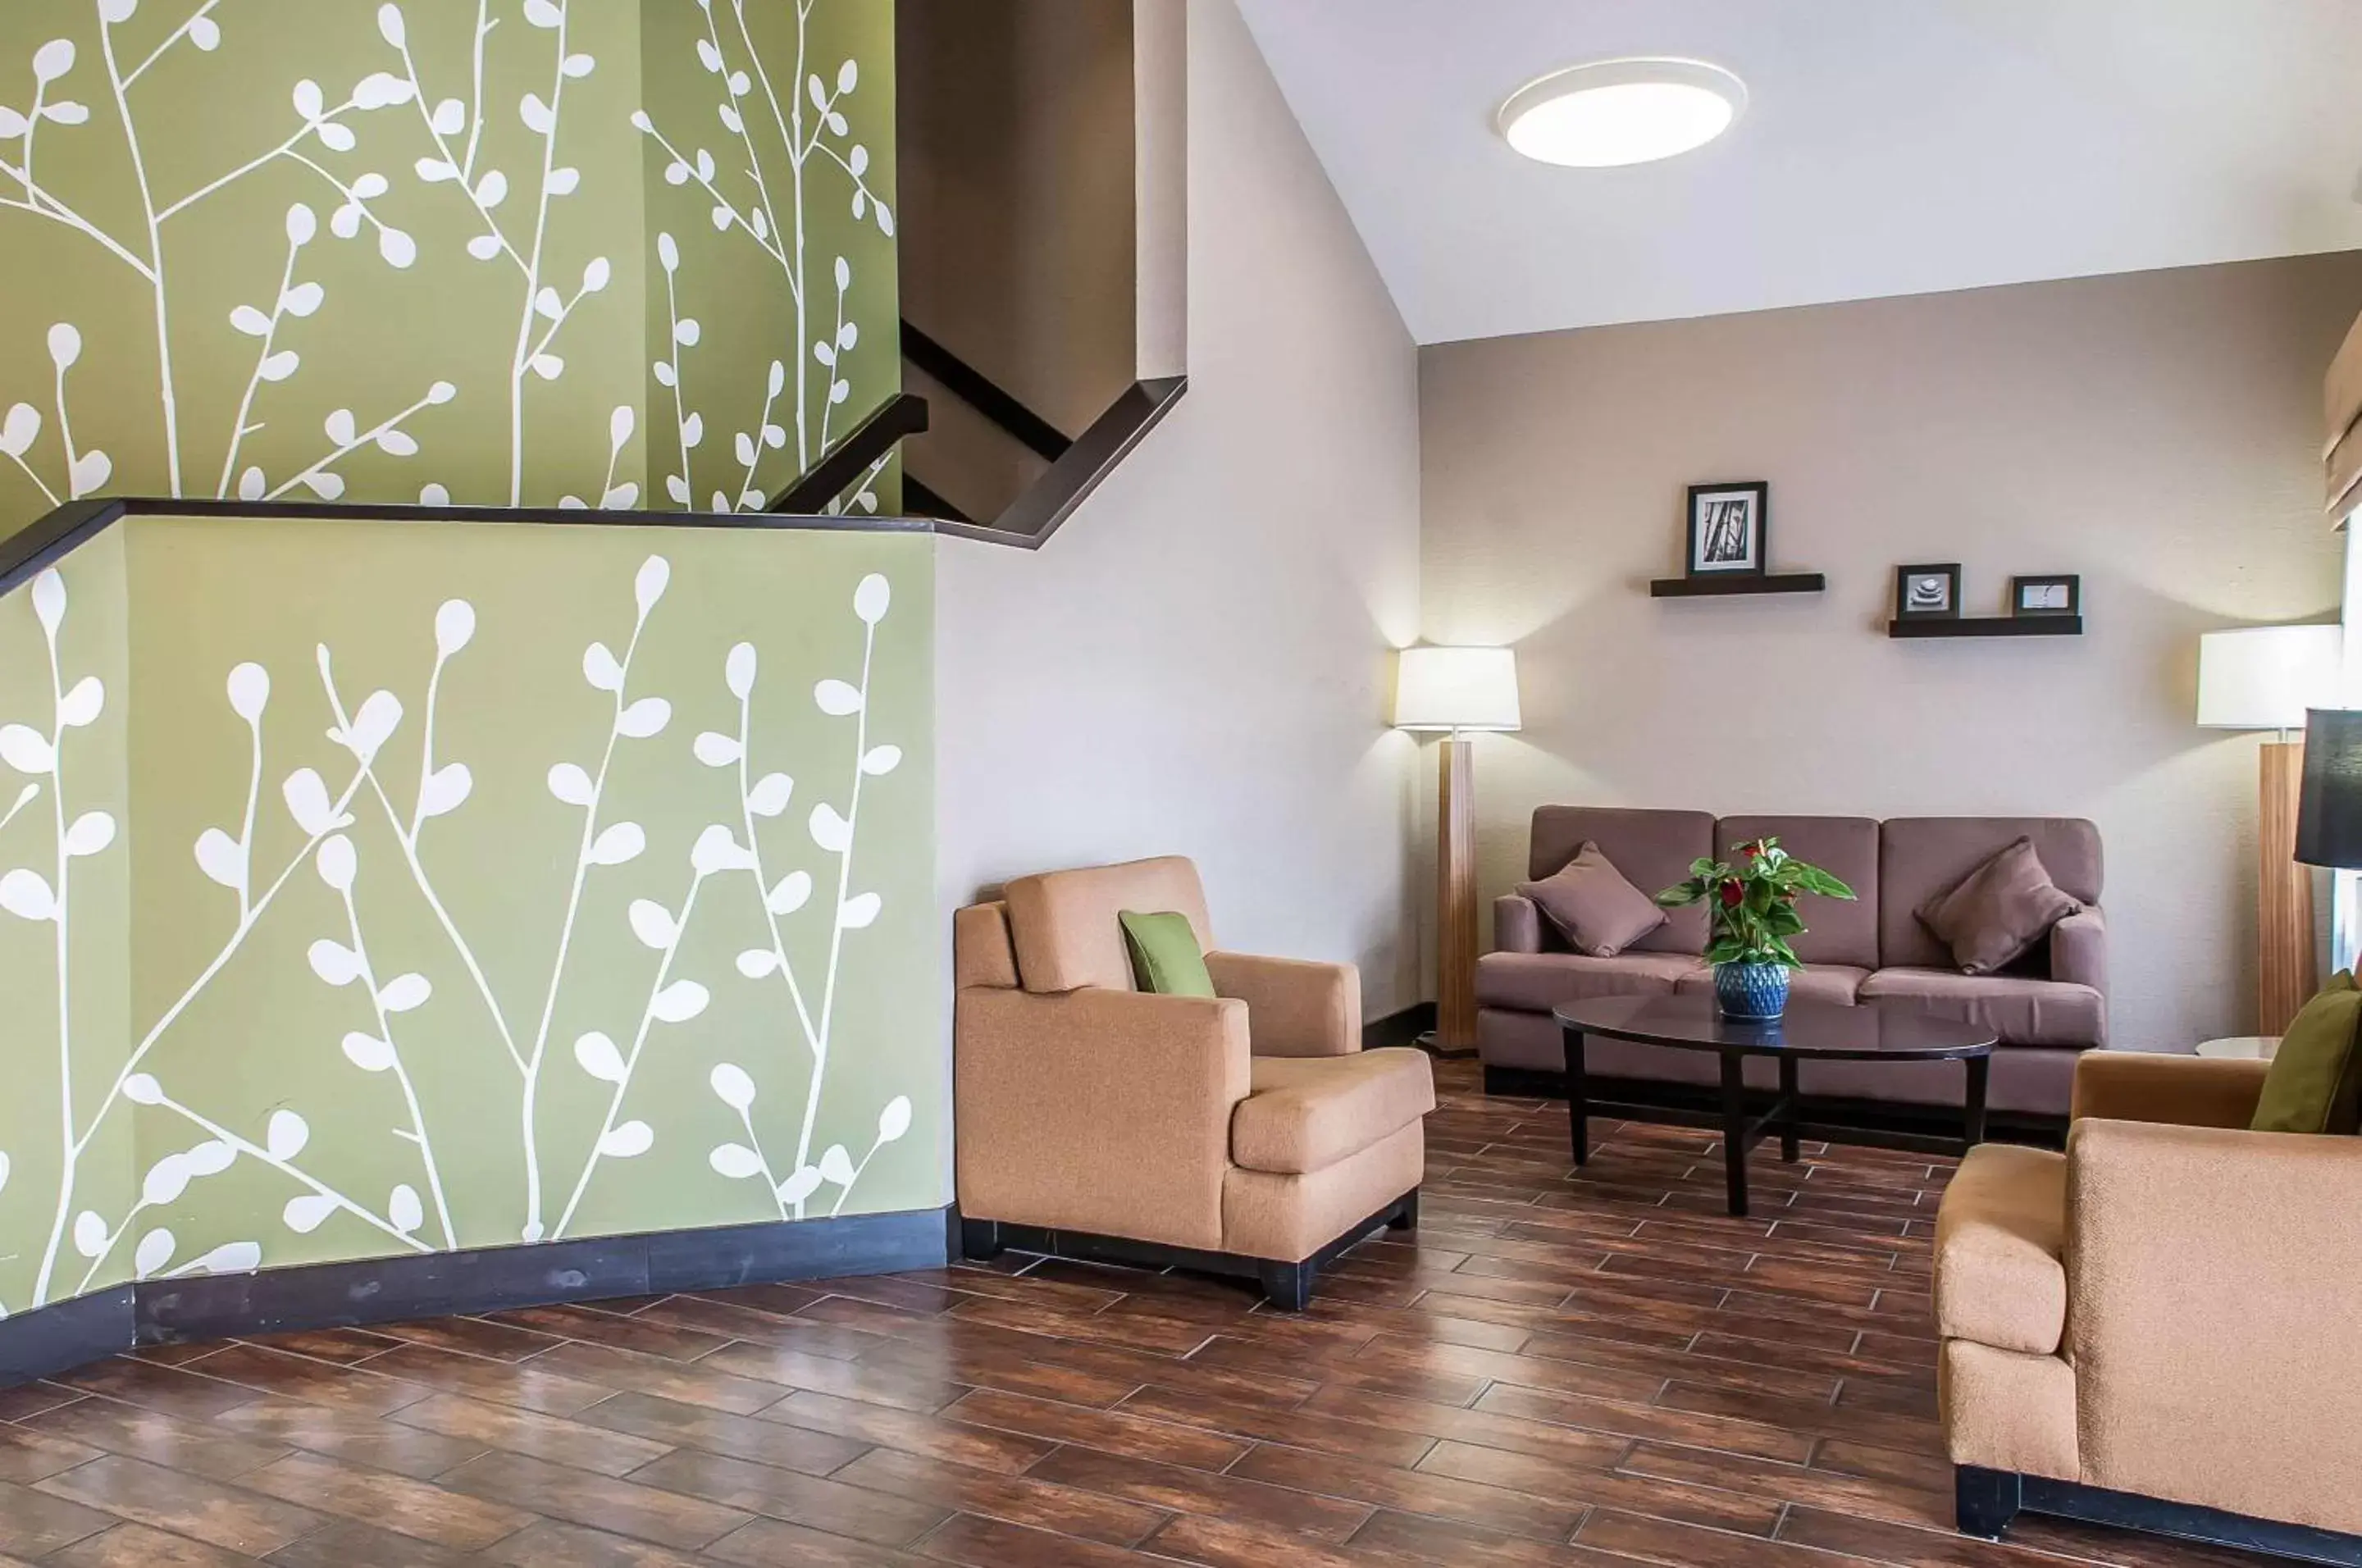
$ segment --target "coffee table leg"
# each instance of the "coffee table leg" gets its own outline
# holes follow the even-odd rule
[[[1986,1135],[1987,1100],[1991,1059],[1989,1055],[1978,1055],[1966,1059],[1967,1081],[1964,1124],[1963,1154],[1982,1143]]]
[[[1724,1052],[1721,1059],[1723,1111],[1728,1213],[1738,1218],[1748,1215],[1747,1147],[1746,1139],[1748,1128],[1742,1055],[1736,1052]]]
[[[1578,1167],[1584,1166],[1588,1159],[1587,1096],[1585,1056],[1585,1037],[1580,1030],[1566,1027],[1562,1031],[1570,1120],[1573,1163]]]
[[[1797,1130],[1800,1114],[1798,1100],[1798,1071],[1796,1058],[1783,1054],[1779,1059],[1780,1079],[1780,1094],[1785,1107],[1781,1126],[1781,1147],[1783,1161],[1795,1163],[1800,1157],[1799,1139]]]

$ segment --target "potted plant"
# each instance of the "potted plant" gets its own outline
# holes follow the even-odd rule
[[[1657,895],[1660,906],[1677,908],[1703,902],[1708,906],[1712,937],[1704,957],[1714,966],[1716,996],[1725,1017],[1766,1022],[1783,1015],[1790,988],[1790,970],[1805,967],[1788,941],[1806,930],[1796,906],[1803,893],[1851,900],[1857,896],[1847,884],[1828,873],[1792,856],[1772,837],[1740,846],[1741,867],[1703,858],[1693,862],[1689,879]]]

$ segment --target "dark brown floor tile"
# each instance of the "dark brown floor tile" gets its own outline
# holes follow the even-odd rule
[[[911,1568],[925,1561],[902,1551],[872,1545],[778,1520],[759,1518],[705,1548],[703,1557],[745,1568]]]
[[[1584,1510],[1481,1484],[1416,1470],[1398,1469],[1266,1443],[1252,1452],[1228,1474],[1407,1512],[1428,1514],[1549,1541],[1564,1541],[1581,1519]]]
[[[49,1435],[46,1430],[0,1426],[0,1481],[26,1485],[100,1456],[101,1451],[61,1437]]]
[[[680,1492],[575,1470],[521,1455],[495,1452],[468,1462],[439,1478],[444,1487],[558,1519],[691,1551],[747,1522],[750,1513]],[[564,1559],[546,1558],[539,1561],[555,1563]]]
[[[231,1551],[191,1539],[127,1523],[86,1539],[45,1560],[66,1568],[250,1568],[255,1559],[244,1553]]]
[[[809,1429],[723,1412],[634,1393],[624,1393],[587,1408],[577,1419],[586,1424],[674,1448],[689,1448],[816,1475],[826,1475],[868,1450],[868,1443]]]
[[[1779,1518],[1781,1504],[1704,1482],[1584,1471],[1530,1455],[1449,1441],[1439,1444],[1419,1464],[1420,1471],[1481,1483],[1575,1507],[1623,1508],[1646,1515],[1746,1534],[1770,1536]]]
[[[397,1338],[358,1328],[340,1328],[267,1336],[243,1336],[243,1342],[259,1344],[274,1350],[343,1365],[356,1364],[401,1342]]]
[[[771,1310],[701,1294],[671,1297],[638,1314],[644,1320],[719,1333],[750,1343],[778,1346],[845,1360],[855,1360],[869,1351],[890,1350],[900,1342],[875,1333],[789,1316],[785,1310]],[[825,1298],[801,1292],[800,1305],[810,1305]]]
[[[27,1429],[94,1450],[132,1456],[215,1480],[226,1481],[284,1456],[290,1450],[283,1444],[246,1441],[224,1433],[218,1420],[209,1424],[94,1397],[38,1417],[26,1423]]]
[[[270,1568],[469,1568],[483,1562],[483,1558],[349,1520],[336,1520],[269,1555]]]
[[[297,1453],[243,1477],[240,1485],[320,1511],[367,1523],[398,1534],[459,1550],[480,1550],[533,1523],[536,1516],[529,1511],[446,1490],[430,1484],[315,1455]]]
[[[55,1381],[80,1391],[104,1395],[147,1408],[203,1420],[259,1397],[254,1390],[198,1375],[194,1372],[117,1357],[60,1375]]]
[[[190,1370],[263,1393],[305,1401],[360,1415],[381,1416],[426,1397],[431,1389],[370,1370],[341,1367],[249,1344],[234,1343],[190,1365]]]
[[[325,1524],[324,1517],[305,1508],[126,1457],[109,1456],[39,1484],[41,1491],[171,1533],[190,1537],[235,1551],[259,1557]]]
[[[113,1515],[66,1498],[7,1483],[0,1483],[0,1551],[28,1559],[38,1557],[70,1543],[95,1534],[118,1522]]]
[[[728,1337],[707,1331],[579,1307],[554,1306],[516,1309],[488,1315],[487,1321],[559,1338],[602,1344],[680,1363],[695,1362],[728,1342]]]
[[[1144,1548],[1164,1559],[1175,1559],[1212,1568],[1257,1568],[1284,1563],[1289,1568],[1369,1568],[1386,1560],[1368,1552],[1302,1538],[1245,1521],[1204,1515],[1185,1515],[1175,1518]]]
[[[522,1361],[557,1344],[559,1337],[474,1318],[447,1318],[379,1325],[374,1332],[403,1342],[503,1361]]]
[[[180,1364],[217,1349],[217,1342],[201,1341],[138,1345],[122,1353],[129,1358],[168,1366]]]
[[[1022,1472],[1050,1452],[1056,1444],[1006,1431],[997,1431],[811,1392],[796,1392],[763,1412],[763,1418],[969,1467],[1009,1474]]]
[[[472,1559],[520,1568],[705,1568],[711,1560],[702,1555],[693,1557],[665,1548],[587,1527],[546,1521],[535,1525]]]
[[[1210,1471],[1220,1471],[1245,1453],[1252,1444],[1190,1427],[1127,1414],[1097,1410],[988,1389],[973,1391],[939,1413],[946,1420],[1020,1433],[1050,1441],[1077,1444],[1104,1452]]]
[[[1166,1518],[1163,1511],[1105,1494],[1056,1484],[1049,1479],[985,1472],[880,1448],[838,1471],[836,1480],[930,1506],[1123,1547],[1136,1544]]]
[[[474,1448],[517,1452],[598,1474],[624,1475],[669,1451],[670,1445],[568,1419],[442,1394],[393,1413],[389,1420],[434,1431]]]
[[[0,1421],[16,1421],[24,1419],[85,1397],[81,1390],[65,1386],[54,1382],[38,1382],[0,1388]]]
[[[370,1368],[435,1390],[459,1393],[474,1398],[559,1416],[568,1416],[613,1394],[612,1386],[563,1375],[554,1367],[527,1360],[512,1364],[414,1343],[373,1358]]]
[[[669,1496],[701,1499],[885,1546],[906,1547],[942,1522],[953,1511],[950,1507],[912,1500],[827,1479],[809,1476],[751,1462],[683,1449],[642,1469],[634,1479]]]
[[[782,1391],[778,1386],[602,1345],[568,1341],[520,1365],[614,1390],[630,1390],[739,1414],[752,1414],[778,1400]]]
[[[1029,1477],[1055,1481],[1166,1510],[1228,1518],[1341,1542],[1363,1523],[1372,1509],[1363,1502],[1317,1495],[1286,1483],[1274,1485],[1242,1474],[1244,1462],[1220,1475],[1076,1447],[1062,1448],[1028,1473]]]
[[[221,1416],[217,1424],[240,1437],[277,1443],[420,1479],[429,1478],[485,1452],[485,1445],[448,1438],[391,1421],[270,1396]]]
[[[1681,1568],[1853,1568],[1861,1559],[1811,1551],[1784,1541],[1710,1529],[1664,1519],[1601,1509],[1595,1511],[1576,1535],[1575,1543]]]
[[[1137,1317],[1111,1317],[1104,1313],[1087,1313],[1037,1303],[977,1297],[965,1302],[945,1314],[951,1318],[1063,1338],[1109,1344],[1169,1355],[1186,1355],[1202,1342],[1211,1331],[1202,1325]]]
[[[1545,1543],[1515,1537],[1475,1526],[1382,1510],[1348,1544],[1358,1553],[1383,1552],[1397,1558],[1448,1565],[1480,1564],[1503,1568],[1625,1568],[1634,1560],[1613,1556],[1588,1548]]]
[[[756,1343],[736,1342],[717,1350],[703,1359],[701,1367],[783,1386],[784,1389],[809,1390],[923,1414],[936,1411],[966,1393],[965,1386],[887,1363],[848,1361],[801,1350]]]
[[[921,1551],[925,1558],[960,1564],[965,1568],[1120,1568],[1142,1561],[1132,1551],[964,1514],[953,1518],[922,1543]]]
[[[1573,1427],[1618,1437],[1654,1440],[1794,1463],[1805,1463],[1813,1451],[1815,1439],[1770,1425],[1714,1415],[1699,1415],[1646,1406],[1552,1394],[1503,1384],[1492,1386],[1473,1406],[1476,1410]]]
[[[1118,1409],[1241,1438],[1286,1443],[1301,1448],[1370,1460],[1399,1468],[1410,1468],[1433,1442],[1419,1434],[1394,1432],[1333,1418],[1304,1408],[1278,1409],[1240,1404],[1151,1385],[1136,1392]]]

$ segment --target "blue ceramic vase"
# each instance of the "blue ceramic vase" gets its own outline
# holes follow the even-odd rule
[[[1763,1022],[1783,1017],[1790,991],[1790,972],[1785,966],[1775,963],[1748,963],[1727,962],[1715,965],[1714,977],[1716,993],[1721,1014],[1734,1020]]]

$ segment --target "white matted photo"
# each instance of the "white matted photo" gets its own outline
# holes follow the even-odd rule
[[[1733,573],[1763,574],[1768,569],[1768,482],[1750,481],[1690,487],[1688,491],[1688,545],[1686,573],[1691,577]]]

